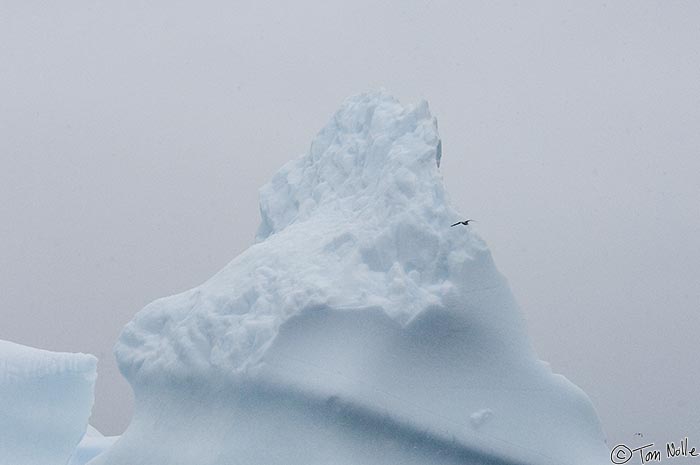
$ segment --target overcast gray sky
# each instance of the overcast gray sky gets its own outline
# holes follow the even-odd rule
[[[437,1],[378,1],[214,2],[3,1],[0,11],[0,338],[53,350],[91,352],[101,358],[92,423],[108,435],[121,432],[130,418],[131,393],[118,373],[111,350],[122,326],[147,302],[200,284],[250,244],[259,220],[256,191],[284,162],[305,152],[311,140],[346,96],[382,86],[406,103],[426,98],[439,121],[443,144],[443,174],[452,199],[490,245],[499,268],[508,277],[528,323],[529,334],[540,357],[584,389],[595,403],[611,445],[638,441],[636,431],[657,444],[687,436],[700,444],[700,364],[698,360],[700,315],[700,3],[693,1],[479,2]]]

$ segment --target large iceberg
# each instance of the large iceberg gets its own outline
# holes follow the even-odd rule
[[[486,245],[469,226],[449,227],[463,216],[450,205],[439,170],[442,152],[436,123],[425,102],[406,107],[381,91],[349,98],[315,138],[307,154],[286,164],[260,191],[261,224],[254,244],[209,280],[195,289],[148,304],[124,329],[114,350],[121,370],[133,387],[136,401],[134,419],[119,441],[90,465],[264,465],[481,464],[600,464],[609,455],[597,417],[585,393],[537,359],[526,337],[522,318],[506,281],[497,270]]]
[[[94,399],[93,393],[97,360],[94,356],[78,353],[58,353],[24,346],[0,340],[0,463],[4,465],[65,465],[86,431]]]

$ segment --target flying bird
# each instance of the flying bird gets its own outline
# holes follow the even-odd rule
[[[471,219],[467,219],[467,220],[455,223],[450,226],[453,227],[461,224],[467,226],[465,225],[469,225],[469,222],[475,221]]]

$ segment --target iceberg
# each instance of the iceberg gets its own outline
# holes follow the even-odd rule
[[[513,464],[585,465],[604,463],[609,454],[597,416],[586,394],[537,358],[528,340],[521,315],[505,278],[497,270],[487,246],[470,226],[450,227],[464,217],[450,204],[439,169],[443,150],[436,123],[426,102],[406,106],[380,90],[348,98],[313,141],[307,154],[286,163],[260,191],[261,223],[253,244],[205,283],[186,292],[154,301],[143,309],[125,327],[115,347],[116,360],[135,393],[135,416],[117,444],[92,461],[90,465],[211,465],[227,463],[244,465]]]
[[[10,465],[66,465],[70,457],[86,430],[94,399],[93,393],[97,360],[94,356],[80,353],[58,353],[24,346],[6,341],[0,340],[0,463]]]

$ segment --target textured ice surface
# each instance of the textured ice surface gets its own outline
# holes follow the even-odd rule
[[[93,389],[96,376],[96,358],[87,354],[58,353],[32,348],[0,340],[0,463],[10,465],[65,465],[76,446],[85,432],[93,403]]]
[[[261,224],[254,244],[200,287],[150,303],[125,327],[115,350],[121,369],[134,388],[136,403],[134,420],[119,442],[93,463],[110,465],[319,464],[531,463],[560,465],[604,463],[608,456],[596,414],[584,393],[538,360],[527,340],[519,311],[506,282],[494,266],[488,248],[470,227],[449,227],[463,217],[449,204],[439,170],[442,149],[436,123],[425,102],[407,107],[382,92],[350,97],[320,132],[305,155],[286,164],[260,192]]]

